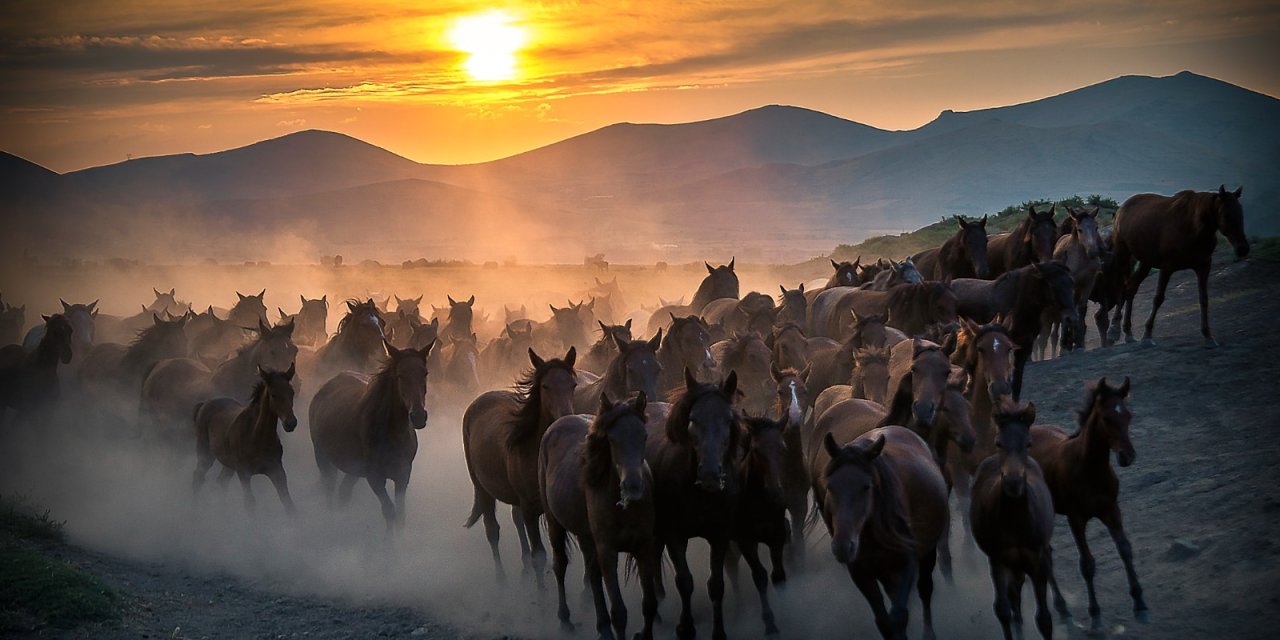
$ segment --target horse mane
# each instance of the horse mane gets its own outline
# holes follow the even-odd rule
[[[1102,388],[1094,381],[1087,383],[1083,392],[1074,411],[1077,418],[1077,430],[1073,433],[1069,434],[1068,439],[1076,438],[1082,434],[1097,399],[1103,392]]]
[[[339,320],[337,327],[337,334],[343,334],[344,330],[354,315],[354,311],[350,310]],[[349,299],[344,302],[353,304],[357,307],[364,305],[365,303],[356,299]],[[376,305],[375,307],[375,314],[376,312]]]
[[[886,550],[893,552],[914,552],[915,544],[914,536],[910,528],[905,510],[905,496],[897,477],[882,454],[871,461],[869,470],[872,476],[873,496],[874,503],[871,517],[867,520],[863,535],[870,534],[873,540]],[[831,459],[825,471],[828,476],[840,467],[849,464],[864,466],[861,460],[843,454],[843,449],[842,454]]]
[[[519,407],[513,411],[514,423],[507,440],[507,446],[512,449],[526,443],[537,434],[541,410],[541,382],[552,369],[565,369],[572,375],[574,369],[561,359],[550,359],[545,362],[543,366],[526,370],[516,382],[512,389]]]
[[[634,406],[629,402],[623,401],[617,403],[607,412],[597,415],[590,425],[585,440],[585,445],[582,451],[582,479],[587,486],[595,488],[603,486],[609,479],[612,460],[606,426],[610,426],[625,414],[634,412]]]
[[[736,426],[738,419],[737,411],[732,409],[734,399],[724,393],[719,384],[711,383],[699,383],[694,389],[678,389],[671,394],[668,401],[672,404],[665,427],[665,431],[669,441],[679,444],[686,444],[689,440],[688,425],[693,407],[703,398],[712,395],[719,395],[731,409],[735,426],[731,431],[729,439],[729,445],[730,451],[736,450],[739,438]]]

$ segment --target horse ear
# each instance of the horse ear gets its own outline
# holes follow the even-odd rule
[[[805,287],[804,283],[800,283],[799,287],[798,288],[799,291],[802,295],[805,291]]]
[[[531,346],[528,350],[528,354],[532,365],[536,368],[542,368],[545,364],[545,360],[538,356]]]
[[[606,334],[606,335],[610,333],[607,326],[601,321],[597,319],[597,322],[601,329],[602,333]]]
[[[850,309],[851,313],[854,320],[855,326],[862,324],[862,318],[856,310]]]
[[[732,257],[731,256],[731,260],[728,266],[731,272],[732,271],[733,271],[735,267],[736,256]]]
[[[393,298],[394,298],[398,305],[403,304],[404,301],[397,295],[393,293]]]
[[[955,219],[958,225],[959,229],[963,230],[967,228],[969,224],[959,215],[955,215]]]
[[[957,334],[954,332],[948,332],[942,344],[942,350],[945,355],[949,357],[955,352],[958,344]]]
[[[168,293],[169,296],[174,296],[176,293],[176,289],[172,287]]]
[[[988,217],[985,213],[984,215],[980,221],[979,224],[985,229],[988,218]]]
[[[1026,424],[1030,425],[1034,423],[1036,416],[1036,408],[1033,402],[1029,402],[1023,412],[1022,416],[1026,423]]]
[[[830,259],[831,264],[834,269],[839,270],[840,266],[834,259]]]
[[[447,299],[450,305],[453,306],[457,304],[455,300],[450,296],[452,295],[447,295]]]
[[[1227,195],[1227,192],[1225,188],[1225,184],[1221,184],[1219,190],[1219,195]]]
[[[709,274],[714,274],[714,269],[708,262],[704,261],[704,264]]]
[[[612,407],[612,403],[607,394],[608,393],[602,392],[600,398],[600,404],[599,413],[603,414],[609,411]]]
[[[423,358],[426,359],[430,354],[434,347],[438,343],[438,338],[434,339],[424,347],[419,350]]]
[[[776,382],[780,382],[782,376],[782,372],[777,366],[776,362],[770,362],[770,372],[772,379]]]
[[[261,365],[255,365],[255,374],[260,378],[265,380],[267,376],[267,372],[263,369]]]
[[[345,302],[350,312],[355,312],[357,305],[354,301],[349,300]]]
[[[46,323],[50,320],[51,316],[42,314],[41,316],[44,322],[46,322]]]
[[[303,304],[304,306],[307,301],[305,297],[306,296],[300,295],[299,297],[302,304]]]
[[[415,304],[420,304],[424,296],[423,295],[419,295],[419,296],[411,301]]]
[[[722,392],[729,398],[734,398],[737,390],[738,378],[736,370],[731,370],[729,374],[722,384],[721,387]]]
[[[554,315],[557,310],[556,309],[553,304],[548,303],[548,305],[553,314]]]
[[[395,356],[399,354],[399,350],[391,343],[384,337],[382,340],[385,349],[388,355],[394,358]]]
[[[241,292],[236,291],[236,295],[237,295],[239,301],[242,301],[247,297],[240,293]]]
[[[592,277],[595,282],[597,286],[604,286],[602,282],[600,281],[598,277]]]
[[[277,307],[278,313],[280,317],[281,321],[288,317],[286,313],[281,307]]]
[[[439,325],[439,318],[437,317],[433,317],[430,324],[434,328],[438,329]]]
[[[699,383],[693,375],[689,368],[685,366],[684,373],[686,388],[689,391],[696,389]]]
[[[656,351],[660,348],[663,332],[663,331],[660,327],[659,329],[653,338],[651,338],[648,344],[652,350]]]
[[[260,293],[253,297],[255,297],[261,299],[265,297],[265,293],[266,289],[264,287],[264,289],[260,291]]]
[[[564,361],[568,366],[572,368],[576,361],[576,346],[571,346],[565,356]]]
[[[1130,378],[1126,376],[1121,386],[1120,385],[1119,391],[1122,397],[1128,397],[1130,390],[1131,383]]]
[[[321,300],[325,305],[327,309],[327,294],[323,294]]]
[[[779,286],[781,294],[785,296],[787,292],[787,291],[784,286],[780,284]]]
[[[838,457],[841,452],[841,448],[836,442],[832,433],[828,431],[823,438],[823,445],[829,456],[834,459],[834,458]]]
[[[673,323],[677,321],[677,319],[673,312],[670,312],[669,310],[669,314],[673,322]]]
[[[1238,199],[1242,196],[1243,187],[1242,186],[1238,188],[1233,192],[1233,196]]]
[[[59,298],[59,302],[62,304],[64,314],[69,312],[70,310],[70,305],[67,304],[63,299]]]
[[[258,320],[258,333],[264,335],[270,331],[270,327],[260,318]]]
[[[866,448],[864,452],[869,459],[874,459],[882,453],[886,442],[886,437],[882,432],[870,446]]]
[[[153,287],[153,291],[154,295],[158,298],[162,295],[159,290],[158,290]]]
[[[158,314],[153,313],[152,316],[153,316],[153,320],[155,325],[159,325],[163,322],[159,316]]]
[[[630,330],[632,327],[632,319],[628,318],[630,319],[627,319],[623,326],[627,329]]]
[[[474,305],[475,301],[475,297],[473,293],[469,298],[466,305],[470,306]]]
[[[802,381],[807,379],[812,370],[813,363],[812,361],[807,363],[804,369],[801,371],[799,376]]]
[[[291,363],[289,369],[285,373],[287,380],[291,380],[295,377],[296,373],[296,361]]]
[[[647,400],[647,394],[642,390],[638,392],[635,400],[634,407],[635,411],[641,415],[644,416],[646,412]]]
[[[87,309],[93,313],[97,312],[96,308],[100,300],[95,300],[87,305]]]

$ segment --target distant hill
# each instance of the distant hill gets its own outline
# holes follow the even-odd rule
[[[125,254],[138,251],[139,238],[167,234],[156,251],[187,260],[204,254],[267,260],[268,244],[246,243],[240,235],[286,232],[303,251],[352,243],[379,259],[519,256],[521,260],[577,261],[576,253],[604,251],[615,262],[687,261],[724,253],[755,261],[796,261],[870,236],[916,228],[946,214],[980,215],[1023,200],[1096,193],[1122,201],[1135,192],[1244,186],[1247,227],[1251,233],[1280,234],[1280,100],[1213,79],[1186,72],[1163,78],[1127,76],[1024,104],[959,113],[948,111],[916,131],[886,131],[799,107],[773,105],[706,121],[678,124],[616,124],[507,158],[478,165],[423,165],[343,134],[310,130],[222,152],[145,158],[58,175],[9,154],[0,156],[0,183],[14,196],[0,201],[9,228],[8,249],[36,240],[53,251]]]

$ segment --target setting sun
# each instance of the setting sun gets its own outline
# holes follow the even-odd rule
[[[485,13],[458,18],[449,30],[449,38],[456,49],[469,55],[463,66],[470,77],[479,81],[496,81],[509,80],[516,77],[516,54],[526,41],[526,30],[513,24],[513,17],[505,11],[493,10]]]

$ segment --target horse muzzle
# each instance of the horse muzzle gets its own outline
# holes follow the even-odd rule
[[[409,420],[415,429],[421,429],[425,427],[427,423],[428,415],[426,409],[416,409],[418,410],[411,411],[409,415]]]
[[[831,548],[833,555],[838,563],[846,565],[850,563],[856,558],[857,550],[857,545],[855,541],[851,540],[833,540],[831,544]]]
[[[617,504],[618,507],[625,510],[632,503],[637,502],[643,499],[645,492],[645,488],[643,482],[637,481],[623,480],[620,484],[620,498]]]
[[[1243,259],[1247,257],[1250,251],[1250,247],[1249,242],[1245,241],[1234,245],[1236,257],[1239,259]]]
[[[700,472],[696,485],[706,491],[716,493],[724,490],[726,485],[726,478],[724,473],[719,470],[709,472]]]
[[[287,432],[292,432],[296,429],[298,421],[296,416],[290,416],[282,420],[283,429]]]
[[[1011,498],[1020,498],[1024,496],[1026,492],[1026,479],[1025,472],[1016,475],[1010,474],[1005,474],[1001,476],[1002,484],[1002,489],[1005,496]]]
[[[936,407],[933,402],[925,401],[918,401],[912,404],[912,416],[914,421],[921,427],[931,427],[935,421],[936,413]]]
[[[1131,451],[1121,450],[1116,452],[1118,464],[1122,467],[1128,467],[1136,460],[1136,451]]]
[[[963,434],[956,438],[955,441],[959,450],[963,453],[967,454],[972,452],[976,445],[976,439],[973,435],[967,434]]]

